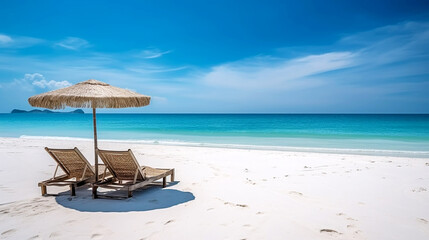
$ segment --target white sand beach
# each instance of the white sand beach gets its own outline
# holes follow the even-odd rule
[[[140,163],[155,167],[176,168],[176,181],[165,188],[153,187],[135,192],[132,198],[125,200],[92,199],[89,187],[78,188],[76,197],[70,197],[68,188],[48,188],[48,192],[63,195],[42,197],[37,183],[52,177],[56,164],[42,148],[46,146],[56,148],[67,148],[78,147],[89,161],[93,162],[93,141],[11,138],[0,138],[0,239],[372,239],[376,240],[387,239],[429,239],[429,159],[414,158],[317,153],[174,146],[122,143],[101,141],[98,146],[102,149],[126,150],[132,149]]]

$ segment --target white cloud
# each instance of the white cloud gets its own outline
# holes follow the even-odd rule
[[[13,41],[11,37],[6,35],[0,34],[0,44],[7,44]]]
[[[11,36],[3,34],[0,34],[0,48],[24,48],[33,46],[40,43],[44,42],[44,40],[30,37],[18,36]]]
[[[38,81],[34,81],[32,84],[41,88],[56,89],[62,88],[66,87],[71,86],[71,83],[67,81],[56,81],[52,80],[48,81],[43,79],[43,80]]]
[[[319,83],[309,78],[314,75],[353,66],[355,55],[350,52],[331,52],[318,55],[311,55],[299,58],[275,60],[271,58],[266,59],[257,57],[213,67],[211,71],[202,77],[205,83],[214,86],[241,89],[287,89],[314,84],[318,85]],[[302,80],[307,77],[306,81]]]
[[[167,98],[159,96],[151,96],[152,101],[153,99],[152,103],[154,101],[162,102],[166,102],[169,100]]]
[[[35,73],[31,74],[25,74],[23,79],[15,79],[13,82],[14,85],[18,85],[29,90],[31,90],[30,84],[32,86],[36,86],[40,88],[46,88],[50,90],[66,87],[71,86],[71,83],[67,81],[57,81],[53,80],[47,81],[43,75],[39,73]]]
[[[150,59],[162,57],[162,56],[171,52],[170,50],[166,51],[162,51],[158,49],[154,48],[153,49],[149,49],[143,50],[140,54],[141,57],[148,59]]]
[[[380,65],[384,65],[399,62],[414,60],[418,58],[425,59],[429,56],[429,48],[427,44],[429,41],[429,22],[404,22],[394,25],[390,25],[359,33],[346,37],[340,40],[338,43],[344,46],[350,46],[360,49],[357,51],[363,56],[361,63],[363,64],[371,62],[371,66]]]
[[[25,74],[23,80],[27,82],[31,82],[43,80],[45,79],[43,75],[39,73],[34,73],[32,74]]]
[[[147,74],[156,73],[162,73],[179,71],[190,68],[187,66],[178,67],[170,68],[155,66],[141,66],[137,67],[128,68],[128,70],[139,73]]]
[[[90,46],[89,42],[84,39],[79,38],[75,37],[67,37],[67,38],[55,44],[57,46],[58,46],[71,50],[77,50],[88,47]]]

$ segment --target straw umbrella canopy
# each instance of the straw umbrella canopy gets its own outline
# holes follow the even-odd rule
[[[44,93],[30,97],[28,100],[31,106],[53,109],[62,109],[67,106],[75,108],[92,108],[93,112],[94,140],[95,166],[96,180],[98,180],[97,132],[96,123],[96,108],[117,108],[140,107],[145,106],[150,104],[150,97],[125,89],[115,87],[103,82],[92,79],[78,83],[69,87],[64,88]]]

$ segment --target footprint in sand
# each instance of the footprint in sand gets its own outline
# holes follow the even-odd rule
[[[429,221],[423,218],[418,218],[418,221],[422,223],[427,224],[429,223]]]
[[[2,210],[0,210],[0,214],[7,214],[10,212],[8,210],[4,209]]]
[[[103,235],[101,234],[96,233],[91,235],[91,239],[97,240],[102,239],[103,239]]]
[[[225,205],[229,205],[234,206],[245,208],[249,206],[245,204],[239,204],[228,202],[224,202]]]
[[[302,196],[304,195],[300,192],[294,191],[290,191],[289,194],[293,196]]]
[[[36,236],[33,236],[27,239],[30,240],[34,240],[43,239],[38,235],[34,235]]]
[[[356,225],[354,224],[357,224],[358,220],[352,218],[347,216],[345,213],[340,212],[335,215],[346,218],[347,221],[349,221],[349,224],[346,225],[347,229],[351,229],[349,230],[354,231],[354,234],[358,234],[362,232],[359,230],[354,230],[356,229]],[[326,232],[333,229],[324,229],[327,230],[329,230],[324,232]],[[322,232],[323,228],[321,231]],[[340,232],[339,234],[341,234]]]
[[[169,220],[165,223],[163,224],[166,225],[170,223],[174,222],[174,220]]]
[[[246,178],[246,183],[254,185],[257,184],[251,180],[252,179]]]
[[[413,189],[412,192],[423,192],[427,191],[427,189],[422,187],[421,187],[417,189]]]
[[[328,233],[332,235],[335,234],[343,234],[338,232],[338,231],[331,229],[322,229],[321,228],[320,233]]]
[[[346,217],[346,214],[341,212],[336,214],[338,216]],[[347,217],[346,220],[351,221],[359,221],[351,217]],[[349,225],[346,226],[349,227]]]
[[[7,230],[1,233],[1,236],[8,236],[14,233],[15,231],[16,233],[16,229],[10,229],[8,230]]]
[[[49,236],[49,238],[53,238],[58,239],[61,234],[58,232],[52,232]]]
[[[153,221],[148,221],[150,222],[146,222],[146,224],[151,224],[155,222]]]

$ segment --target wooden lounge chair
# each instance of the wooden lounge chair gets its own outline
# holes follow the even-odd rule
[[[47,186],[70,186],[71,195],[75,197],[75,188],[95,181],[95,172],[93,167],[77,148],[71,149],[53,149],[45,147],[45,149],[48,153],[57,163],[57,166],[53,178],[39,183],[38,184],[41,188],[41,192],[43,196],[47,195]],[[105,166],[103,165],[99,165],[99,170],[103,175],[103,179],[110,174],[106,175]],[[56,176],[59,166],[65,174]]]
[[[128,193],[127,197],[132,197],[132,192],[137,189],[149,185],[154,184],[155,180],[163,179],[162,187],[166,187],[166,177],[170,175],[172,183],[174,180],[174,169],[165,169],[153,168],[146,166],[140,166],[130,148],[128,151],[118,151],[98,150],[98,154],[113,177],[107,180],[100,181],[93,184],[93,198],[103,197],[110,198],[126,198],[126,197],[103,195],[97,195],[97,187],[121,190],[126,190]]]

